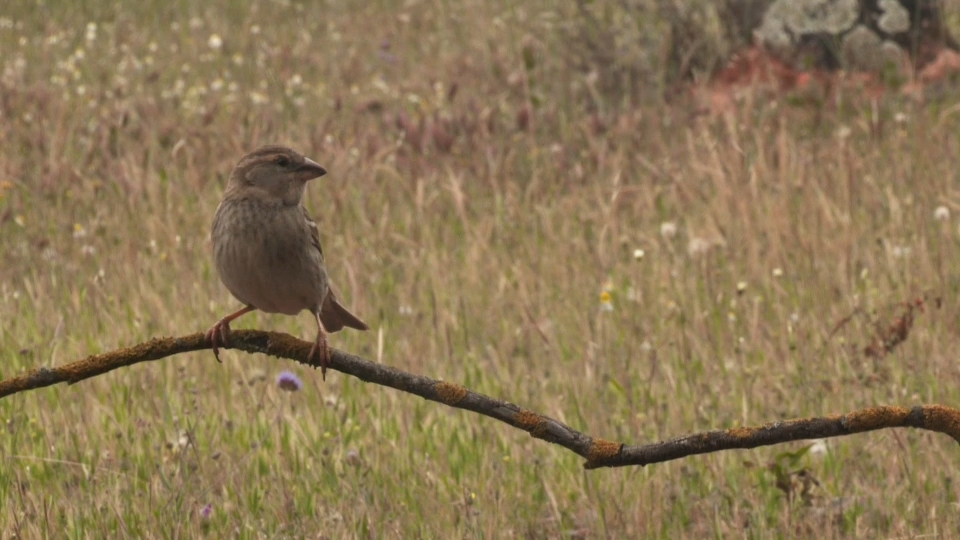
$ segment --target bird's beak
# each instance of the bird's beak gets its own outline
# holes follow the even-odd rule
[[[299,179],[303,181],[307,181],[325,175],[327,171],[317,163],[305,157],[303,164],[298,167],[297,172]]]

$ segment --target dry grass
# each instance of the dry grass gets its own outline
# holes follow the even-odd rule
[[[334,277],[348,303],[373,326],[373,332],[335,334],[333,346],[517,402],[599,436],[638,443],[705,429],[846,411],[874,404],[957,403],[958,219],[935,220],[938,205],[960,213],[960,118],[954,101],[924,108],[890,98],[880,104],[881,130],[852,95],[821,111],[760,99],[733,119],[692,118],[681,108],[597,109],[586,75],[566,69],[551,32],[566,15],[545,4],[416,2],[352,7],[351,3],[221,2],[203,11],[183,3],[130,5],[48,1],[47,11],[11,7],[0,21],[0,376],[156,337],[203,330],[236,304],[217,280],[208,258],[208,226],[227,172],[242,153],[261,143],[286,142],[319,161],[332,173],[310,187],[307,204],[318,218]],[[5,537],[316,537],[652,537],[933,536],[957,530],[956,443],[924,432],[892,431],[828,441],[825,452],[786,454],[805,445],[716,454],[642,469],[583,472],[577,457],[497,423],[333,374],[325,385],[316,372],[300,370],[305,389],[287,394],[272,384],[282,362],[228,351],[219,365],[210,353],[189,355],[0,401],[5,426],[0,473],[0,529]],[[862,352],[902,302],[928,293],[944,300],[919,315],[907,340],[890,355],[869,359]],[[265,327],[310,337],[310,320],[260,315],[244,317],[236,327]],[[773,464],[817,480],[810,494],[788,496]],[[865,311],[831,335],[836,323],[859,308]]]

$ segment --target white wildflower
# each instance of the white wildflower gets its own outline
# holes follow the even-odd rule
[[[899,245],[892,248],[891,252],[894,258],[905,258],[909,256],[913,249],[907,246],[901,246]]]
[[[809,453],[811,456],[819,458],[824,456],[828,453],[828,449],[827,444],[825,439],[815,439],[809,448]]]
[[[249,95],[250,99],[254,104],[258,105],[267,103],[269,100],[268,96],[262,93],[256,91],[252,91]]]
[[[709,251],[711,245],[709,241],[700,237],[695,237],[690,239],[687,249],[688,253],[691,257],[702,255]]]

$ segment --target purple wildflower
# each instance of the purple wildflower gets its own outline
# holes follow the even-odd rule
[[[296,375],[288,371],[283,371],[276,377],[276,384],[280,389],[292,392],[299,391],[302,387],[302,382]]]
[[[377,53],[378,57],[385,62],[390,63],[395,62],[397,58],[389,52],[390,48],[390,43],[387,39],[380,42],[380,47]]]
[[[205,520],[210,518],[213,512],[213,508],[211,503],[206,503],[199,511],[200,518]]]

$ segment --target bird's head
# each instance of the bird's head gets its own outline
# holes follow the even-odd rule
[[[287,147],[272,145],[260,147],[242,158],[237,164],[228,182],[228,190],[250,188],[261,190],[269,196],[280,200],[287,205],[295,205],[301,202],[306,182],[326,174],[326,170],[315,162]]]

